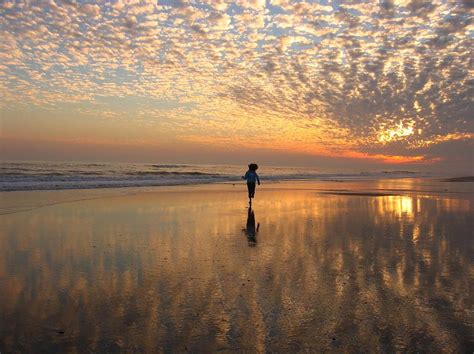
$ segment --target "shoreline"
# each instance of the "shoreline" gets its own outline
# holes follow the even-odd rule
[[[394,180],[423,180],[435,182],[457,183],[474,182],[474,176],[453,177],[431,176],[401,176],[397,177],[391,176],[375,176],[365,177],[357,178],[335,178],[331,177],[325,178],[299,178],[295,179],[287,178],[262,180],[266,184],[287,184],[291,183],[295,184],[302,183],[350,183]],[[118,186],[112,185],[90,186],[65,187],[45,188],[34,189],[34,188],[0,190],[0,193],[23,192],[37,192],[41,191],[48,192],[58,191],[109,190],[134,189],[155,188],[164,188],[194,186],[219,185],[236,185],[246,183],[239,179],[234,180],[214,181],[198,181],[178,183],[160,184],[128,185]]]

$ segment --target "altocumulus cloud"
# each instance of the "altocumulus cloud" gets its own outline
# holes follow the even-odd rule
[[[471,68],[473,31],[472,16],[474,10],[469,1],[434,0],[337,1],[241,0],[233,2],[223,0],[129,1],[5,1],[1,3],[1,55],[0,65],[2,104],[6,108],[32,104],[53,109],[61,104],[83,102],[97,103],[98,96],[117,97],[147,97],[193,105],[191,109],[160,110],[155,107],[139,107],[135,115],[151,123],[162,124],[182,138],[197,141],[210,138],[226,145],[233,130],[236,143],[245,144],[256,136],[265,136],[264,143],[283,148],[291,146],[304,152],[353,156],[387,155],[422,156],[432,159],[444,155],[437,148],[435,157],[429,147],[447,145],[450,141],[465,142],[466,149],[472,147],[474,113],[472,103],[474,81]],[[112,107],[103,107],[104,117],[116,117]]]

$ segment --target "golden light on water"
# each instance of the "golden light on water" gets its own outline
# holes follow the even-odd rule
[[[377,209],[377,213],[382,219],[384,215],[392,215],[398,218],[406,218],[411,219],[414,217],[416,209],[414,209],[414,204],[416,205],[417,200],[414,201],[413,197],[397,195],[398,196],[386,196],[380,197],[376,201]]]
[[[4,236],[0,240],[0,277],[5,289],[0,295],[0,310],[5,318],[20,322],[28,333],[42,333],[44,350],[58,344],[86,350],[144,348],[148,351],[179,348],[183,342],[191,349],[259,348],[263,351],[293,351],[295,342],[312,352],[331,351],[336,336],[339,349],[369,348],[379,352],[382,339],[399,350],[419,346],[420,332],[426,339],[422,344],[424,349],[462,351],[459,337],[470,331],[463,324],[470,319],[464,308],[469,301],[470,254],[456,231],[469,229],[470,200],[461,195],[437,196],[424,194],[375,196],[321,193],[320,187],[334,188],[334,183],[306,184],[295,190],[294,184],[262,187],[254,204],[255,222],[260,224],[255,247],[248,247],[247,237],[242,230],[248,222],[244,189],[227,185],[166,189],[160,192],[134,193],[61,204],[10,215],[0,221]],[[3,337],[9,346],[19,342],[25,348],[33,348],[35,338],[23,337],[19,341],[15,327],[7,327]],[[417,189],[413,181],[380,181],[378,189]],[[351,182],[340,186],[342,192],[367,186],[367,182]],[[66,193],[42,192],[52,198]],[[452,329],[453,323],[461,324],[455,333]],[[7,197],[14,204],[21,198]],[[56,331],[66,328],[62,338]],[[387,330],[394,335],[387,340]],[[82,318],[77,319],[78,305]]]

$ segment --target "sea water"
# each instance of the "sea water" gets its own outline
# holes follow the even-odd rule
[[[52,162],[4,162],[0,164],[0,191],[44,190],[107,188],[151,186],[162,186],[233,182],[241,181],[241,177],[246,171],[246,165],[209,165],[187,164],[121,163]],[[262,179],[267,181],[294,180],[355,180],[377,178],[429,177],[433,175],[408,171],[386,171],[374,172],[354,171],[350,173],[343,173],[339,171],[330,171],[312,167],[283,167],[261,166],[258,172]]]

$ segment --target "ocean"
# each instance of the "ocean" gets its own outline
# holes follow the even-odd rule
[[[235,182],[239,182],[246,169],[246,165],[208,165],[186,164],[116,163],[48,162],[3,162],[0,166],[0,191],[55,190],[74,189],[109,188],[150,186],[163,186]],[[355,172],[349,173],[331,172],[309,167],[281,167],[261,166],[258,172],[262,181],[301,180],[321,180],[326,181],[343,180],[355,180],[389,178],[434,177],[430,174],[408,171]]]

